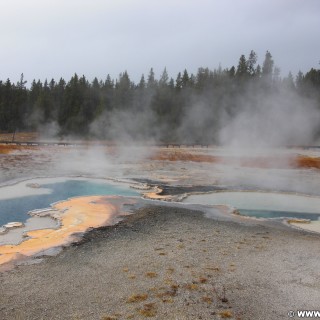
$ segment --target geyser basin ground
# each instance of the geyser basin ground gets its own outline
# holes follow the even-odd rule
[[[0,319],[41,319],[101,319],[105,318],[142,319],[140,312],[148,312],[147,307],[155,307],[157,319],[217,319],[229,312],[234,316],[230,319],[285,319],[289,309],[318,310],[320,298],[319,275],[319,235],[289,228],[277,222],[250,219],[234,216],[236,222],[231,221],[231,216],[224,215],[229,220],[208,219],[199,212],[199,206],[183,205],[186,207],[155,206],[154,200],[149,208],[139,209],[115,226],[96,229],[86,233],[80,246],[67,246],[57,257],[45,259],[40,264],[20,266],[9,272],[0,274]],[[25,157],[18,157],[22,153],[0,156],[0,181],[47,175],[75,175],[98,176],[107,175],[113,178],[144,178],[173,186],[210,185],[231,186],[248,185],[257,190],[287,191],[307,194],[320,193],[320,169],[257,168],[192,161],[176,161],[141,159],[132,161],[131,150],[122,161],[101,161],[99,166],[91,159],[96,158],[96,152],[83,154],[83,149],[59,147],[55,148],[42,148]],[[224,154],[213,148],[161,148],[161,152],[171,153],[214,154]],[[140,293],[146,300],[129,303],[127,299],[138,298]],[[224,289],[228,302],[221,302]],[[306,153],[305,149],[291,152]],[[313,155],[320,158],[320,151]]]
[[[217,192],[206,194],[189,195],[183,202],[188,203],[197,203],[207,205],[226,205],[231,206],[238,210],[243,215],[261,218],[284,218],[307,219],[314,221],[316,221],[317,225],[320,218],[320,197],[280,193],[262,192],[252,192],[247,191],[237,192]],[[316,231],[313,226],[311,230]]]

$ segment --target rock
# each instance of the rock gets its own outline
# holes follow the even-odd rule
[[[45,217],[50,216],[54,218],[58,211],[51,208],[47,208],[45,209],[39,209],[33,210],[28,212],[29,215],[35,217]]]
[[[136,185],[130,185],[130,188],[140,190],[150,190],[152,187],[146,184],[138,184]]]
[[[232,214],[237,215],[241,215],[240,211],[238,209],[234,209],[232,213]]]
[[[7,229],[11,229],[16,228],[24,227],[24,224],[21,222],[12,222],[5,224],[3,227]]]

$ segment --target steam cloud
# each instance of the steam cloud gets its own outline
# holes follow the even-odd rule
[[[219,135],[219,140],[222,145],[233,147],[275,147],[309,145],[314,143],[314,138],[319,126],[320,116],[319,110],[317,110],[315,101],[300,97],[296,93],[288,89],[277,93],[267,95],[263,94],[257,95],[253,92],[246,92],[243,99],[239,99],[239,110],[234,118],[223,120]],[[244,98],[248,95],[252,97],[247,100]],[[249,103],[253,96],[254,103]]]
[[[184,110],[178,115],[180,123],[174,128],[170,127],[170,122],[159,122],[157,116],[148,104],[139,106],[139,110],[116,110],[104,113],[91,124],[90,129],[95,136],[108,136],[111,140],[129,144],[136,144],[140,142],[155,143],[162,140],[169,142],[215,144],[236,148],[282,147],[308,145],[316,143],[315,138],[319,133],[320,111],[317,107],[316,101],[299,95],[293,89],[283,87],[275,92],[266,91],[259,89],[255,86],[248,86],[238,93],[231,99],[223,92],[212,92],[199,95],[187,93],[186,98],[189,102]],[[167,110],[169,118],[171,113]]]

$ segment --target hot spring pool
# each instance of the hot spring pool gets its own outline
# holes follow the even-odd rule
[[[188,203],[211,205],[228,205],[234,207],[243,215],[261,218],[294,218],[309,219],[313,221],[320,220],[320,197],[296,195],[292,194],[257,192],[218,192],[207,194],[190,195],[182,201]]]
[[[27,213],[32,210],[50,207],[52,203],[77,196],[102,195],[136,196],[140,194],[126,185],[115,183],[101,179],[71,178],[40,178],[21,182],[14,185],[0,187],[0,227],[3,225],[13,221],[24,222],[30,217]]]

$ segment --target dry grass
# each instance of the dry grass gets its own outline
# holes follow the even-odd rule
[[[103,316],[101,320],[117,320],[118,318],[114,316],[104,316],[104,318]]]
[[[146,275],[146,277],[150,278],[154,278],[158,276],[157,273],[153,272],[148,272],[144,275]]]
[[[127,301],[128,303],[132,303],[144,301],[148,298],[148,295],[146,294],[134,294],[128,298]]]
[[[202,296],[202,301],[207,303],[208,304],[212,304],[213,300],[211,297],[205,296],[203,298]]]
[[[138,310],[139,314],[145,317],[152,317],[156,316],[157,312],[157,310],[155,304],[156,303],[148,303],[143,305],[143,308],[139,309]]]
[[[162,298],[162,300],[160,300],[164,303],[174,303],[174,299],[170,297],[165,297],[167,298]]]
[[[199,280],[200,283],[207,283],[208,279],[204,277],[200,277]]]
[[[176,296],[179,288],[179,285],[175,284],[171,284],[169,288],[164,290],[164,291],[157,294],[156,296],[159,298],[169,297],[173,297]]]
[[[232,318],[232,312],[228,310],[223,311],[219,312],[220,317],[223,318]]]
[[[218,267],[208,267],[205,269],[209,270],[214,271],[220,271],[220,268]]]
[[[192,284],[187,284],[185,285],[185,289],[192,291],[195,291],[199,289],[199,286],[197,284],[191,283]]]

